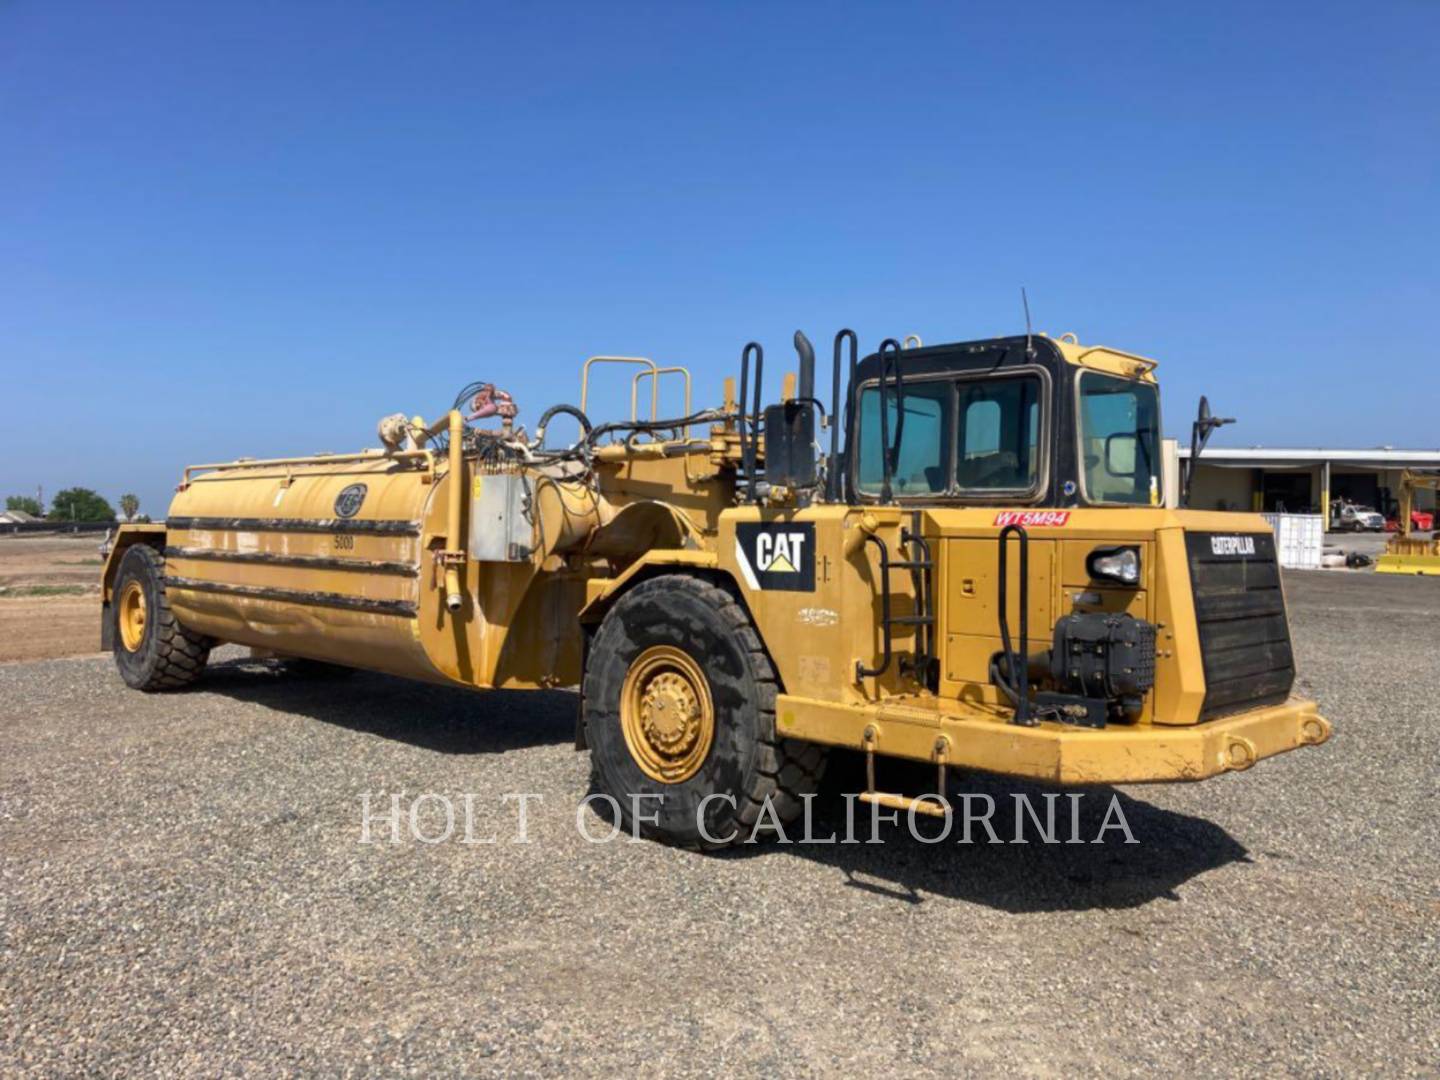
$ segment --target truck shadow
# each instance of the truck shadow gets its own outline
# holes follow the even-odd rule
[[[211,663],[197,689],[445,754],[486,754],[573,741],[578,695],[570,691],[477,691],[428,684],[376,673],[316,674],[286,671],[279,662],[243,659]]]
[[[862,790],[863,783],[845,783],[855,770],[840,769],[848,775],[828,784],[814,804],[812,836],[837,838],[833,844],[771,843],[731,849],[720,858],[801,858],[838,871],[845,886],[909,904],[921,904],[935,896],[976,903],[1010,913],[1133,908],[1160,899],[1179,902],[1178,888],[1195,877],[1232,863],[1251,861],[1246,848],[1215,822],[1165,809],[1109,786],[1062,790],[1015,780],[971,774],[953,779],[949,791],[955,813],[948,837],[929,844],[912,836],[903,812],[897,825],[883,824],[872,834],[871,806],[856,801],[848,824],[845,792]],[[1044,825],[1049,795],[1056,814],[1051,844],[1016,796],[1026,799]],[[945,821],[921,815],[917,820],[917,831],[930,839],[942,835]],[[927,769],[903,789],[921,792],[933,785],[933,771]],[[970,842],[964,842],[963,796],[970,795]],[[989,823],[1000,843],[995,843],[979,820],[993,806]],[[804,835],[802,822],[788,832],[792,842]],[[1131,844],[1119,824],[1122,818],[1135,843]],[[866,843],[874,835],[883,842]]]
[[[700,856],[720,861],[801,858],[837,872],[837,884],[905,904],[923,904],[935,896],[975,903],[1010,913],[1131,908],[1159,899],[1179,901],[1178,889],[1193,878],[1231,863],[1251,861],[1245,848],[1214,822],[1163,808],[1109,786],[1063,790],[975,773],[952,778],[950,795],[957,811],[948,838],[928,844],[911,836],[903,812],[897,825],[881,824],[872,844],[870,806],[853,801],[853,824],[848,823],[846,794],[864,789],[858,755],[833,751],[825,785],[813,804],[811,836],[835,843],[801,843],[803,821],[787,829],[788,844],[766,841]],[[213,663],[197,689],[446,754],[485,754],[572,741],[577,700],[573,691],[470,691],[363,672],[340,677],[287,672],[274,662],[243,659]],[[878,780],[886,790],[921,792],[934,785],[933,769],[894,761],[883,763]],[[1048,794],[1055,807],[1054,844],[1045,842],[1041,830],[1015,799],[1021,795],[1046,823]],[[961,795],[971,795],[970,843],[964,843]],[[936,837],[942,821],[920,816],[917,825],[923,836]],[[989,823],[1000,843],[992,843],[980,819],[992,804]],[[1121,819],[1137,843],[1127,844]],[[1014,843],[1018,830],[1028,843]]]

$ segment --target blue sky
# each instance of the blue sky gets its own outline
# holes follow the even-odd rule
[[[112,497],[132,489],[158,514],[185,462],[368,446],[381,414],[442,411],[462,383],[488,377],[515,394],[531,424],[549,403],[578,399],[578,364],[590,353],[636,353],[694,369],[699,403],[714,402],[746,339],[764,341],[774,372],[797,325],[823,347],[840,325],[854,325],[866,346],[911,331],[934,343],[1022,330],[1019,286],[1028,288],[1036,326],[1160,358],[1168,431],[1181,434],[1201,392],[1240,422],[1216,443],[1440,446],[1440,369],[1432,339],[1440,307],[1440,5],[1421,1],[1367,4],[658,4],[514,5],[394,3],[98,4],[0,1],[0,356],[7,436],[0,458],[0,494],[84,484]]]

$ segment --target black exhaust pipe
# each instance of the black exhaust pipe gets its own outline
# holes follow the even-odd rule
[[[815,357],[813,346],[803,331],[797,329],[794,334],[793,341],[799,359],[798,387],[797,396],[801,402],[814,400],[814,379]]]

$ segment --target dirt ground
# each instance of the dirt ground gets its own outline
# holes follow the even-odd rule
[[[99,549],[101,534],[76,536],[0,536],[0,663],[93,654],[99,651],[99,600],[98,581],[102,565]]]

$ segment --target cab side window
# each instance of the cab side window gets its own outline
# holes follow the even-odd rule
[[[944,493],[949,485],[946,451],[951,386],[949,382],[928,381],[905,385],[903,398],[905,416],[892,483],[893,492],[897,497]],[[862,393],[859,418],[858,487],[865,494],[879,494],[882,484],[882,463],[880,445],[880,393],[872,386]],[[899,416],[894,395],[887,386],[886,401],[889,437],[894,440]]]
[[[964,381],[959,383],[959,415],[957,485],[961,491],[1028,491],[1037,484],[1040,468],[1040,380],[1032,375],[1014,378]]]

